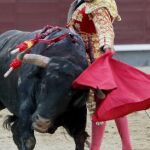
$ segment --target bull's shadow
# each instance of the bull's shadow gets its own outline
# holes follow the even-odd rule
[[[88,63],[87,63],[84,45],[81,39],[78,35],[71,33],[71,36],[68,36],[62,40],[56,43],[49,45],[44,43],[40,43],[33,47],[30,55],[39,54],[38,57],[35,56],[34,60],[31,61],[31,64],[24,63],[22,66],[5,79],[3,76],[8,69],[11,61],[15,56],[10,55],[9,50],[15,48],[15,46],[24,41],[35,37],[36,33],[38,33],[41,31],[29,32],[25,32],[14,30],[3,33],[0,36],[0,110],[7,108],[14,116],[10,116],[5,122],[4,125],[11,128],[12,133],[14,141],[17,146],[19,150],[33,150],[35,146],[36,140],[34,136],[34,130],[44,133],[54,133],[59,126],[63,126],[67,131],[74,139],[76,146],[75,150],[84,150],[84,145],[87,135],[85,131],[86,121],[86,101],[88,94],[88,90],[80,90],[72,88],[72,83],[77,76],[87,67]],[[70,33],[68,29],[63,28],[62,30],[52,32],[45,38],[48,39],[53,38],[61,35],[65,33]],[[45,63],[45,67],[41,67],[37,64],[41,61]]]

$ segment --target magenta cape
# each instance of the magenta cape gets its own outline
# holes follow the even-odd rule
[[[110,51],[102,56],[98,59],[91,65],[74,81],[73,86],[73,87],[78,88],[89,88],[97,89],[95,88],[103,89],[107,94],[106,98],[105,98],[97,108],[95,113],[93,116],[93,121],[102,121],[111,120],[128,114],[137,111],[144,110],[150,108],[150,75],[147,74],[139,70],[124,63],[114,59]]]

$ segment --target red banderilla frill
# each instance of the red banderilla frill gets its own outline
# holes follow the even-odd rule
[[[9,75],[13,70],[17,69],[22,65],[22,61],[20,59],[16,58],[15,59],[14,58],[12,62],[11,62],[9,70],[4,74],[4,76],[5,78],[9,76]]]
[[[11,53],[12,54],[14,54],[18,52],[22,52],[33,47],[34,45],[38,43],[39,39],[30,39],[32,40],[25,41],[22,43],[16,46],[16,49],[12,50]]]

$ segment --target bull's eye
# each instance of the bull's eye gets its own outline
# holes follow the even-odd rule
[[[50,73],[49,71],[46,75],[48,76],[52,74]]]
[[[53,79],[58,79],[60,77],[56,74],[51,74],[50,78]]]
[[[42,83],[41,84],[41,89],[42,91],[45,90],[46,86],[46,83],[44,82]]]

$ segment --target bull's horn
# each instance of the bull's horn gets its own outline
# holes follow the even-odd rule
[[[25,54],[23,58],[23,62],[26,63],[32,64],[45,68],[48,64],[50,60],[50,58],[48,57],[36,54]]]

